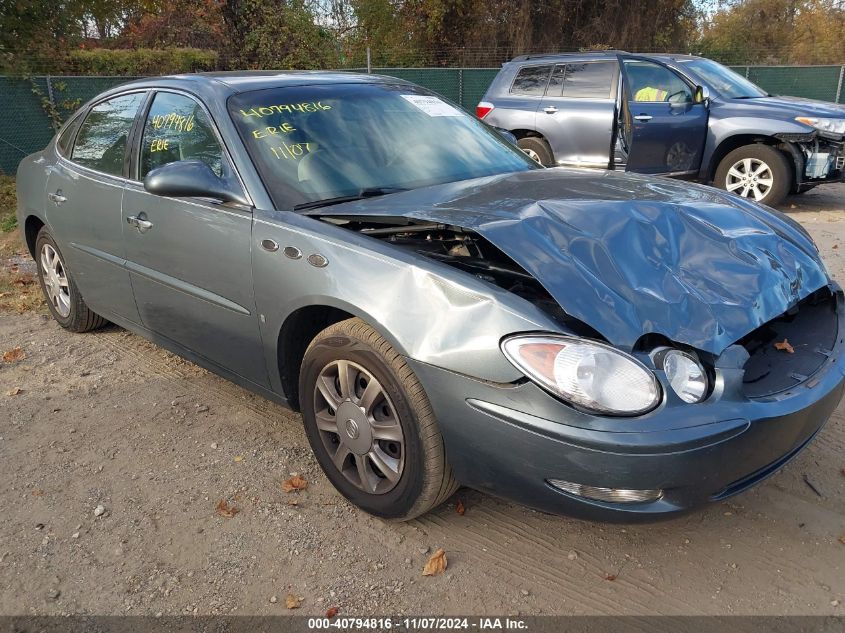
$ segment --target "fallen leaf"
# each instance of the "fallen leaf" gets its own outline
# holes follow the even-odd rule
[[[287,594],[285,602],[287,609],[298,609],[303,601],[303,598],[296,596],[292,594]]]
[[[303,490],[307,488],[307,482],[304,478],[299,475],[294,475],[294,476],[282,482],[281,486],[283,491],[288,493],[297,490]]]
[[[31,492],[32,496],[34,496],[38,497],[43,496],[44,492],[42,489],[36,489]]]
[[[448,563],[446,556],[445,549],[439,548],[428,560],[425,565],[422,574],[424,576],[433,576],[441,574],[442,572],[446,570]]]
[[[18,347],[5,351],[2,356],[2,361],[9,363],[21,361],[25,358],[25,354],[21,347],[17,346]]]
[[[783,342],[775,342],[774,345],[775,348],[780,351],[785,351],[790,354],[794,353],[794,349],[792,345],[787,341],[789,340],[785,338]]]
[[[31,274],[26,274],[16,277],[12,282],[14,286],[22,287],[32,285],[35,283],[35,277]]]
[[[23,391],[20,387],[16,387],[7,392],[8,397],[9,396],[16,396],[24,392]]]
[[[608,581],[614,581],[617,579],[617,575],[613,574],[605,574],[604,579]]]
[[[839,245],[837,244],[835,244],[831,247],[833,250],[838,249]]]
[[[456,512],[460,515],[464,515],[466,510],[464,505],[461,500],[458,500],[456,504]]]
[[[329,619],[333,618],[337,615],[339,610],[338,607],[330,607],[326,612],[325,617]]]
[[[286,505],[291,506],[298,506],[299,504],[299,500],[294,498],[295,499],[291,499],[287,500]]]
[[[242,455],[237,455],[233,458],[235,462],[242,462],[244,458]]]
[[[840,539],[838,539],[841,544],[845,545],[845,534],[843,534],[843,535],[838,538]]]
[[[216,506],[216,513],[220,516],[226,518],[233,518],[236,514],[240,512],[240,509],[234,506],[230,506],[225,499],[221,499]]]

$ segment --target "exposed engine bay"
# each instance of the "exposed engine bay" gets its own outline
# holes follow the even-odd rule
[[[416,221],[403,218],[391,218],[331,217],[321,216],[322,220],[371,236],[426,257],[455,267],[471,274],[477,278],[502,288],[532,303],[548,315],[577,334],[602,339],[600,334],[588,326],[568,315],[535,278],[484,238],[476,233],[453,225]]]

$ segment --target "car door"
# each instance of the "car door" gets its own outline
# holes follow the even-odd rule
[[[706,103],[696,101],[696,88],[675,71],[653,60],[629,56],[620,56],[623,77],[622,102],[620,125],[628,154],[626,170],[636,172],[680,175],[698,173],[707,132],[708,112]]]
[[[145,327],[241,377],[263,386],[268,384],[253,292],[251,261],[252,210],[248,207],[206,199],[163,197],[144,190],[143,179],[150,170],[178,160],[202,160],[220,177],[237,179],[231,160],[208,112],[194,97],[180,92],[160,90],[154,94],[144,120],[132,166],[133,178],[127,184],[123,204],[127,264],[141,320]]]
[[[81,123],[68,126],[60,138],[57,147],[58,157],[48,176],[46,210],[47,219],[81,294],[91,309],[107,318],[120,317],[138,323],[139,319],[125,263],[121,209],[128,166],[128,151],[134,121],[146,96],[146,91],[137,91],[110,97],[93,105],[84,116]]]
[[[536,113],[536,129],[548,140],[557,163],[581,166],[608,168],[610,160],[616,114],[616,87],[618,72],[618,65],[615,59],[589,61],[573,61],[556,65],[549,81],[545,94]]]

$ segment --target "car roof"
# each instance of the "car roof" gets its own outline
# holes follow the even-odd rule
[[[279,87],[343,83],[347,84],[354,83],[410,84],[407,81],[393,77],[371,74],[337,71],[216,71],[141,78],[121,85],[101,94],[101,96],[134,88],[179,88],[206,98],[225,98],[238,93]]]

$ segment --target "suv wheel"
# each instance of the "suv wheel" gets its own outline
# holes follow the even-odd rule
[[[787,195],[792,183],[792,170],[786,156],[775,148],[759,143],[738,148],[724,156],[717,169],[714,184],[719,187],[742,197],[746,197],[771,206],[779,204]]]
[[[552,151],[549,145],[545,139],[536,137],[525,137],[518,140],[518,147],[531,158],[542,165],[548,167],[554,165],[554,159]]]
[[[387,519],[408,520],[426,512],[447,499],[459,487],[446,460],[444,444],[426,394],[404,359],[370,326],[356,318],[334,324],[317,335],[306,351],[300,371],[300,400],[306,435],[320,465],[335,488],[351,502],[368,513]]]

